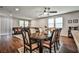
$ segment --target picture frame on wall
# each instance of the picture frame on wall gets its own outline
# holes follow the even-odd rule
[[[68,23],[72,23],[72,20],[68,20]]]
[[[73,23],[78,23],[78,19],[73,19]]]

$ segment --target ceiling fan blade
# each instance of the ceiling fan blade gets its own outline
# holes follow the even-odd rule
[[[40,14],[38,15],[40,16],[44,14],[42,13]]]
[[[57,11],[51,11],[48,13],[57,13]]]
[[[44,11],[40,13],[39,16],[43,15],[44,13]]]

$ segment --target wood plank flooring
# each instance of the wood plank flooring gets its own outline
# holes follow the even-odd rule
[[[60,40],[60,47],[61,45],[60,52],[63,53],[63,52],[66,53],[66,52],[69,53],[73,53],[78,52],[77,49],[77,47],[73,38],[69,38],[64,36],[61,36],[59,42]]]
[[[13,37],[9,39],[7,38],[1,38],[0,41],[0,53],[18,53],[17,49],[21,47],[22,47],[22,43],[21,43],[20,39]],[[4,41],[4,39],[5,39],[5,40]],[[7,41],[7,39],[8,39],[8,40]],[[2,42],[2,40],[3,40],[3,41]]]
[[[14,37],[10,38],[10,39],[6,38],[5,36],[1,38],[0,38],[0,53],[18,53],[18,51],[17,52],[18,48],[22,47],[23,46],[22,41],[20,39]],[[75,42],[74,42],[74,39],[68,38],[68,37],[60,37],[60,45],[62,49],[60,49],[60,53],[64,52],[64,53],[66,52],[65,49],[68,49],[69,51],[68,52],[73,53],[73,52],[77,52],[77,48]],[[62,50],[62,49],[64,49]],[[64,51],[63,51],[64,50]]]

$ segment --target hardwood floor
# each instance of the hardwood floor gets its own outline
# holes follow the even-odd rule
[[[3,35],[0,39],[0,53],[18,53],[18,48],[22,47],[23,45],[21,40],[17,38],[13,37],[12,38],[8,38],[4,36]],[[61,45],[62,49],[60,49],[60,52],[65,52],[63,53],[67,52],[74,53],[72,52],[77,52],[77,48],[75,42],[73,41],[75,40],[67,37],[60,37],[60,47]],[[64,50],[65,51],[63,51],[63,50]],[[67,51],[68,50],[70,51]]]
[[[69,38],[64,36],[61,36],[59,42],[60,40],[60,47],[61,45],[60,52],[63,53],[63,52],[66,53],[74,53],[78,52],[77,49],[77,47],[73,38]]]
[[[14,37],[10,38],[6,38],[5,36],[1,38],[0,39],[0,53],[18,53],[17,49],[21,47],[22,45],[21,41],[17,38]]]

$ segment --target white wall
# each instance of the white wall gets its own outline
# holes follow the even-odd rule
[[[69,24],[68,21],[69,20],[78,19],[78,22],[79,20],[79,12],[75,13],[73,13],[62,15],[62,16],[64,20],[64,27],[68,28],[70,26],[79,26],[79,22],[78,23],[73,23]]]
[[[32,20],[31,23],[31,27],[42,27],[47,26],[47,21],[48,21],[46,17],[45,19],[44,19]]]
[[[38,25],[37,21],[38,20],[31,20],[31,27],[37,27],[37,23]]]

